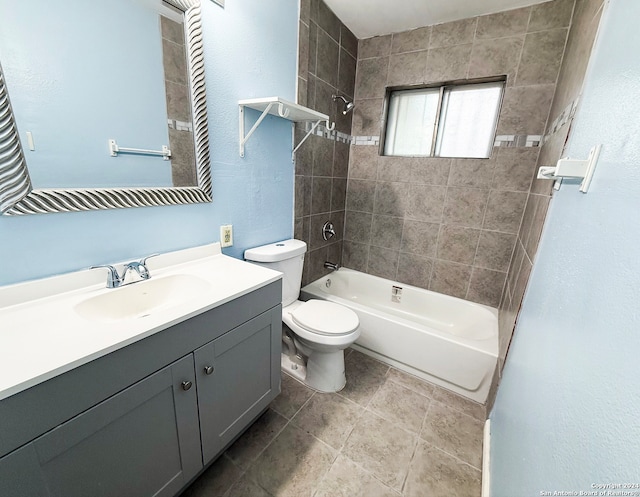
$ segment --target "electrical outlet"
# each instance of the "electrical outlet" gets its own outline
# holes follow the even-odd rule
[[[232,225],[224,225],[220,227],[220,237],[221,247],[229,247],[233,245],[233,234]]]

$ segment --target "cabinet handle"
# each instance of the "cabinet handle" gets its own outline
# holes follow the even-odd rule
[[[207,375],[211,375],[214,371],[214,367],[212,366],[205,366],[204,369],[205,374]]]
[[[190,381],[183,381],[181,385],[182,389],[186,391],[190,389],[192,386],[192,382]]]

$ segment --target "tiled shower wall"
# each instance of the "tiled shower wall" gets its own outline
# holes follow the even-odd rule
[[[303,285],[329,272],[322,267],[325,261],[341,263],[344,215],[349,157],[349,144],[344,141],[336,140],[334,132],[334,139],[311,135],[296,153],[295,162],[295,191],[294,236],[307,242],[308,246],[303,275]],[[332,100],[332,94],[342,95],[353,101],[358,40],[321,0],[301,0],[299,32],[299,44],[298,103],[328,115],[331,121],[336,123],[335,131],[343,135],[350,134],[352,113],[344,116],[339,112],[340,104]],[[328,220],[335,225],[336,237],[325,242],[321,236],[322,226]],[[304,125],[296,124],[296,145],[305,136]]]
[[[581,90],[590,54],[594,43],[602,12],[604,0],[576,0],[571,28],[546,131],[545,140],[540,152],[537,166],[548,166],[555,165],[558,159],[562,157],[571,122]],[[514,254],[509,268],[507,282],[500,306],[500,339],[499,370],[502,370],[518,312],[533,265],[552,192],[553,181],[534,179],[525,210],[523,221],[519,230]]]
[[[174,187],[191,186],[197,185],[197,176],[195,166],[195,148],[190,104],[189,81],[187,66],[187,58],[183,25],[164,16],[160,16],[163,50],[163,60],[167,113],[169,128],[169,145],[171,152],[172,183]]]
[[[507,146],[495,147],[490,160],[383,157],[375,145],[352,145],[350,154],[345,221],[343,264],[348,267],[496,307],[500,302],[538,159],[539,147]],[[554,95],[575,0],[555,0],[530,7],[427,27],[391,35],[359,40],[352,135],[377,138],[380,134],[385,87],[507,75],[506,89],[496,135],[543,135]]]

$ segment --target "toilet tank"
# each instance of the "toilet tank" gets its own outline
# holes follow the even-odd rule
[[[261,246],[246,250],[244,254],[245,260],[283,273],[282,290],[282,302],[283,306],[287,306],[297,300],[300,292],[303,268],[304,256],[306,252],[306,243],[302,241],[293,239],[283,241]]]

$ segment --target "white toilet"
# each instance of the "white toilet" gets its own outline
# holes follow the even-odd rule
[[[314,299],[304,302],[297,300],[300,292],[304,258],[306,251],[306,243],[299,240],[291,239],[246,250],[244,254],[246,260],[283,273],[283,295],[282,299],[283,339],[282,367],[286,372],[299,379],[312,388],[322,392],[335,392],[342,389],[346,382],[344,360],[344,350],[357,340],[360,334],[358,315],[350,309],[332,302]]]

